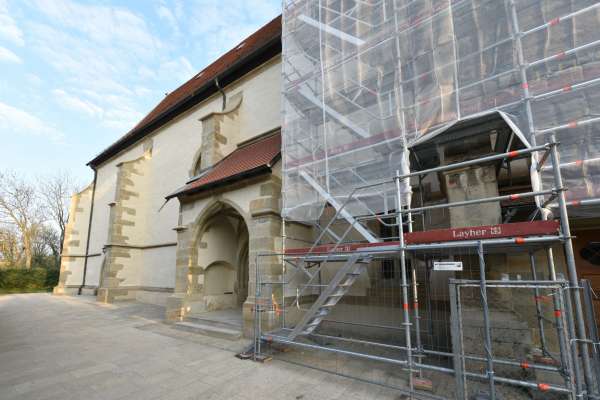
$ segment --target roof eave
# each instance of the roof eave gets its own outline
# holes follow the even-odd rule
[[[175,197],[180,198],[199,194],[199,193],[229,185],[236,182],[263,174],[272,172],[271,166],[264,164],[253,169],[212,182],[206,184],[195,188],[185,189],[177,191],[165,197],[167,201]]]

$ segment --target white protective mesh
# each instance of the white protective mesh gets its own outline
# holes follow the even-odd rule
[[[600,89],[600,1],[586,0],[284,0],[283,51],[283,136],[284,214],[287,219],[309,221],[318,218],[329,194],[341,204],[355,187],[392,177],[396,171],[408,172],[406,149],[418,139],[433,134],[458,121],[498,110],[530,145],[547,142],[553,132],[560,143],[561,168],[570,200],[600,198]],[[366,214],[395,208],[390,195],[394,187],[360,191],[347,207],[352,214]],[[542,169],[540,182],[551,184],[551,170]],[[311,178],[324,189],[321,193],[308,183]]]

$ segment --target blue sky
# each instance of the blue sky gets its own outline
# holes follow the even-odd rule
[[[86,162],[130,129],[168,93],[184,82],[257,29],[280,13],[280,0],[186,0],[152,1],[16,0],[0,0],[0,170],[9,169],[30,177],[51,173],[56,170],[68,170],[83,183],[92,179]]]

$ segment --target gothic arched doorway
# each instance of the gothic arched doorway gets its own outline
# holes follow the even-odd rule
[[[205,311],[211,311],[240,308],[248,296],[248,230],[243,217],[231,206],[220,203],[202,223],[199,228],[196,242],[197,256],[197,263],[204,271],[201,289],[203,296]]]

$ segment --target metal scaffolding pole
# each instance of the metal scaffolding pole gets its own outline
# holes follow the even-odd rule
[[[593,350],[593,354],[595,377],[598,391],[600,388],[600,336],[598,330],[598,326],[594,312],[593,298],[594,294],[590,281],[586,279],[581,279],[581,285],[584,289],[584,298],[586,313],[590,335],[591,343]]]
[[[537,319],[540,338],[541,349],[544,356],[551,356],[548,350],[545,333],[544,324],[543,313],[540,301],[540,293],[539,288],[535,287],[534,290],[534,298],[536,309],[536,313]],[[533,280],[537,280],[537,275],[535,257],[532,251],[530,251],[529,255],[531,271]]]
[[[282,269],[281,282],[282,280],[281,293],[281,315],[282,327],[285,328],[286,326],[286,311],[287,309],[285,305],[285,291],[286,285],[285,287],[286,275],[286,263],[284,258],[282,255],[281,259]],[[286,226],[286,222],[282,217],[281,221],[282,225],[282,253],[286,254],[285,253],[287,243]]]
[[[487,361],[487,367],[486,374],[489,380],[490,400],[494,400],[496,399],[494,374],[491,329],[491,324],[489,318],[489,310],[487,293],[486,282],[485,262],[483,250],[483,245],[480,241],[477,250],[479,261],[480,283],[480,298],[483,311],[484,331],[484,348]]]
[[[399,238],[402,248],[400,251],[401,279],[403,306],[403,325],[405,329],[405,341],[408,367],[410,392],[414,392],[413,367],[414,363],[412,357],[411,328],[409,309],[406,257],[404,247],[404,228],[401,214],[397,214],[397,221],[399,232]],[[397,210],[401,210],[403,206],[402,201],[400,171],[396,171]]]
[[[417,360],[422,363],[423,355],[423,348],[421,339],[420,324],[420,315],[418,293],[418,289],[416,269],[416,259],[412,257],[411,264],[411,272],[413,295],[413,308],[415,324],[415,335],[417,354]],[[419,378],[422,378],[422,372],[423,371],[419,370]]]
[[[593,388],[593,383],[590,360],[587,345],[580,343],[587,340],[587,336],[579,285],[570,230],[566,201],[560,169],[560,160],[556,145],[551,147],[551,158],[553,167],[555,186],[559,191],[558,195],[561,229],[564,239],[563,245],[565,252],[566,261],[569,280],[573,296],[575,309],[575,318],[578,338],[580,345],[580,352],[582,356],[584,377],[588,392]],[[556,143],[554,135],[551,142]],[[577,358],[573,361],[577,364]]]
[[[567,336],[568,322],[564,321],[568,318],[560,310],[570,309],[564,303],[564,297],[569,295],[569,293],[563,293],[558,291],[553,297],[553,307],[561,360],[562,373],[564,377],[566,387],[572,388],[572,398],[575,399],[581,390],[581,386],[579,380],[575,379],[578,375],[579,368],[578,363],[574,365],[571,351],[569,347],[569,343],[566,337]],[[557,280],[553,255],[553,250],[549,247],[545,247],[548,267],[549,279],[553,281]],[[569,372],[574,370],[575,374]],[[544,220],[547,215],[543,215]],[[564,327],[567,322],[567,328]]]
[[[260,278],[259,257],[258,253],[255,257],[255,288],[254,311],[254,351],[253,358],[256,362],[261,354],[261,319],[262,317],[261,312],[262,310],[260,305],[261,287]]]

